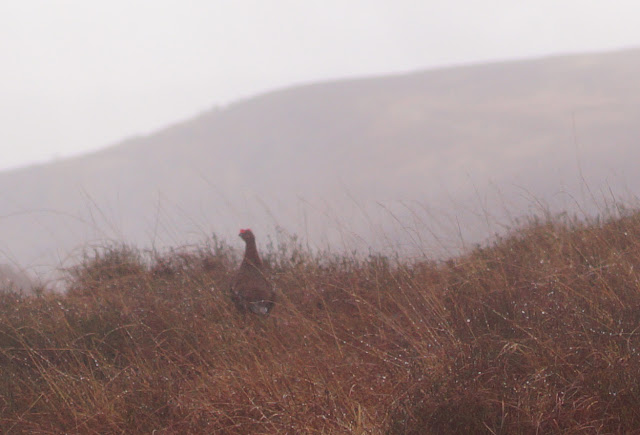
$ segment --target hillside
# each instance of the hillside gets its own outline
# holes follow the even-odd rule
[[[640,49],[612,53],[568,56],[441,69],[394,76],[319,83],[275,91],[203,113],[199,116],[145,137],[132,138],[93,154],[0,174],[0,249],[7,260],[40,272],[50,270],[52,265],[71,264],[85,245],[113,239],[153,247],[198,243],[212,234],[234,234],[239,227],[248,226],[275,237],[277,227],[304,238],[312,247],[351,250],[428,251],[430,256],[441,250],[446,256],[503,228],[498,224],[508,218],[507,209],[516,216],[529,213],[533,198],[552,210],[576,210],[576,202],[588,213],[603,198],[636,197],[640,183],[636,163],[639,159],[640,115]]]
[[[640,334],[640,215],[622,211],[617,218],[586,223],[571,219],[547,221],[538,218],[490,245],[444,262],[410,262],[377,255],[366,259],[310,253],[291,240],[264,255],[279,291],[279,302],[269,319],[237,314],[224,289],[238,260],[229,248],[219,242],[159,257],[120,247],[89,259],[70,272],[69,293],[26,297],[0,293],[0,426],[9,433],[226,433],[419,434],[478,433],[635,433],[640,425]]]

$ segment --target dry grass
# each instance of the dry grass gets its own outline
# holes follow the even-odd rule
[[[439,434],[450,433],[629,433],[640,429],[640,215],[631,214],[602,222],[536,221],[488,246],[443,263],[410,263],[376,256],[361,260],[307,254],[294,244],[265,256],[278,286],[280,301],[269,319],[236,314],[224,290],[238,258],[222,244],[152,257],[124,247],[107,250],[71,271],[69,294],[22,297],[11,293],[0,295],[0,425],[6,433],[153,433],[157,434],[202,433],[258,434],[339,433]]]

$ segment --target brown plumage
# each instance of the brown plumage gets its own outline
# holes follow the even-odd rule
[[[245,312],[248,310],[256,314],[264,315],[268,315],[275,303],[275,291],[265,276],[262,262],[258,254],[254,235],[250,229],[241,229],[239,235],[246,243],[244,258],[236,275],[231,284],[230,288],[232,301],[241,312]]]

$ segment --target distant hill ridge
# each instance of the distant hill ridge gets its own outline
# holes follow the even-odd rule
[[[383,77],[333,81],[278,90],[212,110],[149,135],[132,138],[92,154],[0,174],[0,246],[8,259],[40,273],[73,261],[86,245],[118,240],[159,248],[199,241],[214,233],[235,236],[238,228],[249,226],[265,236],[277,237],[276,226],[289,234],[297,234],[313,247],[337,249],[411,249],[430,239],[435,248],[426,255],[483,239],[501,228],[494,223],[510,216],[530,213],[537,202],[557,211],[606,199],[610,190],[616,195],[635,197],[640,182],[637,172],[640,104],[640,49],[607,53],[587,54],[447,68]]]

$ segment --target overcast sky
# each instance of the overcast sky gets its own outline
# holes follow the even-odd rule
[[[640,46],[640,1],[552,0],[523,1],[505,0],[268,0],[111,0],[104,2],[81,0],[1,0],[0,11],[0,169],[47,161],[100,148],[132,135],[148,133],[212,107],[282,86],[328,79],[410,71],[447,65],[530,57],[560,53],[605,50]]]

